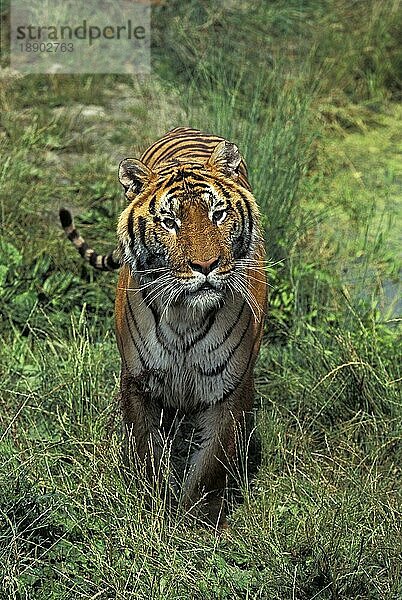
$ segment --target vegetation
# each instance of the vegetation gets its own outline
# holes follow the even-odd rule
[[[358,2],[303,0],[181,2],[169,0],[153,8],[153,72],[149,77],[103,76],[21,76],[7,69],[4,55],[0,85],[0,312],[1,316],[0,441],[0,598],[18,600],[162,598],[299,600],[372,599],[396,600],[402,597],[402,409],[400,393],[400,257],[397,238],[402,215],[398,131],[401,114],[398,46],[400,7],[396,0]],[[124,205],[115,167],[125,155],[139,156],[145,147],[170,128],[187,124],[216,132],[236,142],[246,158],[255,195],[260,204],[269,258],[275,263],[269,270],[271,289],[265,336],[256,374],[257,425],[262,445],[262,463],[255,478],[236,477],[245,501],[232,501],[229,529],[218,535],[189,524],[184,514],[173,515],[158,495],[146,506],[147,483],[121,464],[117,400],[119,361],[113,333],[114,275],[92,272],[66,242],[57,222],[59,205],[72,208],[83,235],[105,251],[115,244],[115,222]]]

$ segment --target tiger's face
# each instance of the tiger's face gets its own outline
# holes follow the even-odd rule
[[[133,276],[138,280],[145,298],[148,302],[159,301],[166,305],[180,303],[194,307],[212,308],[221,304],[228,293],[246,293],[245,273],[248,266],[252,265],[259,238],[257,205],[251,193],[238,183],[236,169],[241,159],[235,146],[226,142],[220,142],[206,164],[176,161],[151,170],[139,161],[127,159],[120,164],[120,180],[126,190],[126,196],[130,203],[119,218],[118,233],[120,249],[124,262],[129,265]]]

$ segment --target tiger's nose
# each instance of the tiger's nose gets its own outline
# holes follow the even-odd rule
[[[189,264],[192,269],[205,275],[208,275],[211,271],[217,267],[220,261],[220,257],[214,257],[206,261],[199,261],[195,262],[189,261]]]

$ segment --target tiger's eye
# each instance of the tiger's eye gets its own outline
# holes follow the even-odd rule
[[[225,219],[227,213],[226,210],[218,210],[213,213],[213,221],[216,225],[217,224],[221,222]]]
[[[166,218],[161,222],[169,229],[175,229],[177,228],[177,224],[175,220],[171,218]]]

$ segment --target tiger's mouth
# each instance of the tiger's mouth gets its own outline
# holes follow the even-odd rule
[[[224,301],[225,293],[225,288],[218,288],[209,282],[205,282],[194,288],[185,290],[180,302],[184,305],[193,309],[212,310],[218,309]]]
[[[205,282],[196,286],[192,286],[184,289],[185,295],[188,296],[199,296],[217,294],[221,295],[224,289],[220,286],[216,286],[209,282]]]
[[[206,275],[199,273],[189,276],[190,274],[180,269],[176,270],[165,266],[142,269],[138,269],[137,273],[141,279],[141,285],[146,302],[160,301],[163,306],[176,306],[182,304],[195,308],[200,307],[208,307],[212,308],[221,305],[230,288],[230,276],[232,272],[229,268],[222,273],[210,273]]]
[[[201,291],[212,290],[217,291],[215,286],[210,282],[209,281],[205,281],[205,282],[201,284],[197,291],[199,292]]]
[[[211,280],[206,279],[203,281],[192,282],[192,285],[186,286],[183,291],[182,302],[186,305],[192,306],[193,308],[200,307],[208,308],[212,309],[220,306],[224,300],[227,291],[225,282],[220,280]]]

